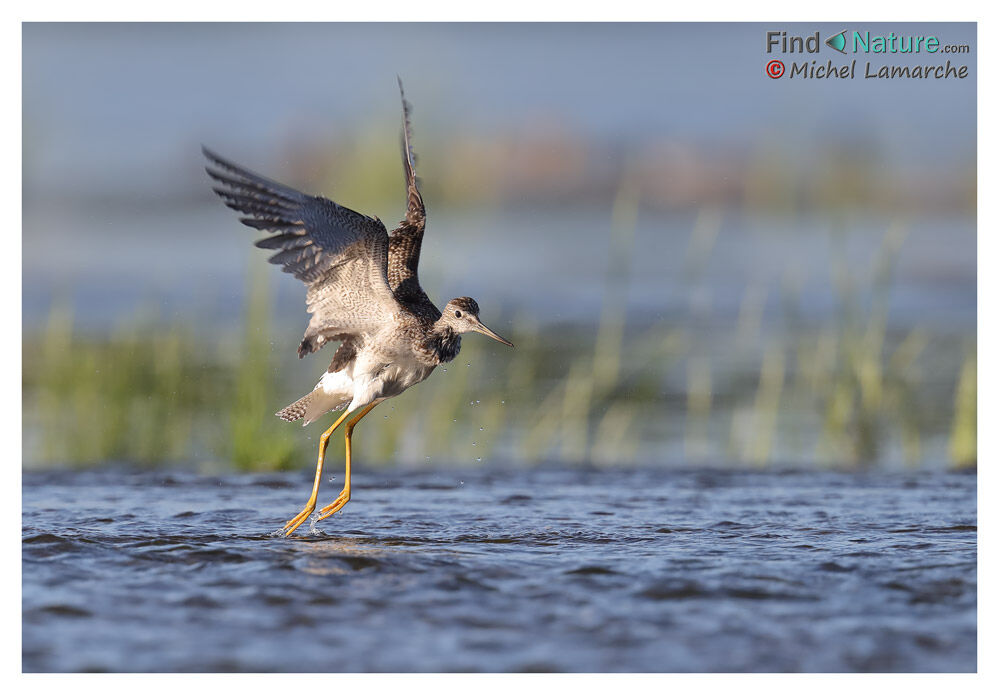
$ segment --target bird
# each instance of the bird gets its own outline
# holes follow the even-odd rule
[[[400,77],[398,81],[402,110],[401,147],[406,196],[406,215],[390,233],[378,218],[356,212],[319,195],[310,195],[250,171],[202,146],[214,191],[228,207],[242,213],[240,223],[269,234],[255,242],[256,247],[277,251],[269,260],[306,284],[306,309],[311,316],[297,353],[301,359],[338,340],[329,366],[312,391],[276,413],[282,420],[308,425],[332,411],[343,411],[320,438],[315,478],[310,497],[300,512],[286,522],[281,531],[288,537],[315,511],[327,447],[332,434],[345,421],[345,475],[343,488],[335,500],[318,511],[319,522],[339,511],[351,500],[351,452],[354,427],[378,404],[427,379],[436,368],[458,356],[462,334],[476,331],[512,348],[513,344],[486,326],[479,318],[479,304],[467,295],[449,300],[441,312],[419,283],[418,267],[427,217],[411,143],[411,109]]]

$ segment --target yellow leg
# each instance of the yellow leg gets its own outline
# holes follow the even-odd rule
[[[380,401],[377,401],[363,408],[360,413],[347,424],[345,432],[345,484],[343,489],[336,499],[330,504],[320,510],[318,520],[323,520],[341,509],[350,499],[351,467],[351,439],[353,430],[357,423],[371,411]]]
[[[325,454],[330,436],[350,413],[345,411],[321,437],[320,442],[316,474],[313,489],[308,502],[302,510],[285,524],[286,535],[293,533],[315,509],[324,463]]]

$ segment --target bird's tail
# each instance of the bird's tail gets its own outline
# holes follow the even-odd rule
[[[323,389],[318,388],[315,390],[279,411],[274,415],[286,421],[291,422],[304,418],[304,427],[331,410],[342,410],[350,401],[327,393]]]

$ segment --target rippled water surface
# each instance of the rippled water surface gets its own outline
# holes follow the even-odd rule
[[[976,477],[968,474],[884,474],[548,470],[362,471],[355,475],[353,500],[342,513],[288,540],[269,535],[300,508],[310,489],[309,473],[207,477],[186,473],[80,472],[26,473],[23,488],[23,668],[27,671],[199,671],[208,670],[299,671],[556,670],[569,671],[971,671],[976,669]],[[335,495],[337,482],[325,484],[320,502]]]

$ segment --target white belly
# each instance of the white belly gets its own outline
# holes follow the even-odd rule
[[[425,379],[433,371],[433,367],[407,356],[387,363],[376,359],[366,359],[366,354],[354,362],[352,380],[353,396],[348,410],[355,410],[376,401],[397,396],[411,386]]]

